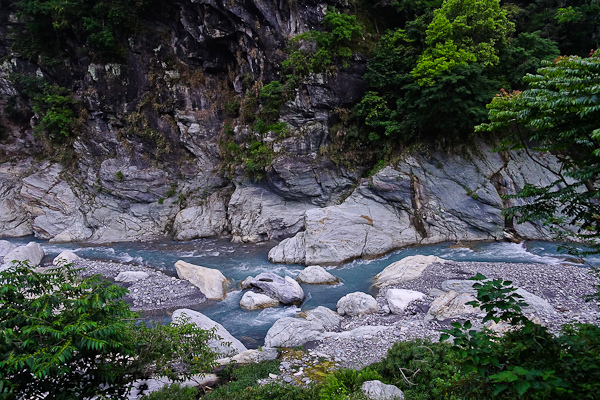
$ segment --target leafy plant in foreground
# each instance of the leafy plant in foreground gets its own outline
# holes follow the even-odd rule
[[[507,323],[509,328],[502,334],[487,329],[475,330],[469,321],[461,325],[457,322],[441,336],[442,341],[454,336],[453,349],[459,357],[459,364],[463,373],[467,374],[467,381],[455,388],[455,393],[470,399],[490,398],[505,399],[572,399],[576,394],[577,398],[593,399],[600,387],[600,370],[598,366],[600,342],[595,341],[600,335],[600,328],[593,325],[582,325],[566,328],[561,336],[555,337],[547,328],[535,323],[523,315],[522,308],[526,305],[510,281],[504,281],[500,279],[488,280],[479,273],[474,279],[480,281],[473,286],[477,291],[477,300],[466,304],[477,306],[487,312],[482,322]]]
[[[80,278],[79,271],[68,264],[40,272],[33,269],[26,262],[18,263],[0,273],[0,329],[3,333],[0,338],[0,399],[32,399],[36,398],[57,399],[87,398],[100,395],[126,399],[132,381],[159,373],[175,379],[204,371],[211,366],[215,356],[207,347],[206,343],[214,334],[185,323],[151,328],[135,322],[139,315],[131,311],[122,298],[128,290],[112,284],[97,275],[87,278]]]

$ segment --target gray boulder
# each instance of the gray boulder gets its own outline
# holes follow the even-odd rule
[[[314,309],[302,312],[301,316],[307,320],[317,322],[322,324],[327,331],[338,329],[343,318],[334,311],[328,308],[321,306]]]
[[[249,291],[245,293],[240,301],[240,307],[247,310],[255,310],[263,308],[274,307],[279,304],[279,300],[270,297],[264,294]]]
[[[79,260],[81,260],[81,258],[71,251],[62,251],[58,256],[54,258],[53,263],[53,265],[57,266],[60,265],[73,263]]]
[[[400,389],[393,385],[389,385],[385,384],[378,380],[373,380],[364,382],[361,388],[362,392],[370,399],[375,400],[404,400],[404,393]]]
[[[320,266],[307,266],[304,270],[300,272],[296,279],[298,281],[303,283],[312,284],[335,284],[339,283],[339,279],[328,272],[324,268]]]
[[[225,285],[228,280],[219,270],[203,267],[179,260],[174,264],[179,278],[187,280],[199,289],[208,299],[219,300],[225,298]]]
[[[309,341],[316,340],[322,337],[325,328],[321,323],[300,318],[285,317],[276,321],[266,334],[265,339],[265,346],[270,347],[293,347],[302,345]]]
[[[337,310],[338,314],[342,315],[357,316],[367,314],[378,313],[378,306],[376,300],[370,295],[360,292],[354,292],[342,297],[337,303]]]
[[[261,273],[250,281],[251,286],[261,289],[266,295],[279,301],[284,304],[299,304],[304,300],[305,296],[304,292],[298,283],[292,278],[288,276],[282,277],[272,273]]]
[[[433,301],[427,314],[426,319],[435,318],[439,320],[463,316],[470,314],[481,313],[480,309],[467,304],[466,303],[476,300],[472,294],[466,293],[458,293],[454,291],[450,291],[440,295]]]
[[[13,261],[17,261],[21,262],[27,260],[29,261],[29,265],[34,268],[38,266],[42,260],[45,254],[42,248],[37,242],[31,242],[26,245],[17,247],[4,256],[3,263],[3,269],[5,269],[11,265]]]
[[[220,338],[210,340],[208,344],[210,348],[219,354],[226,357],[233,356],[247,350],[247,349],[239,340],[234,337],[220,324],[200,313],[189,309],[179,309],[174,311],[172,317],[173,321],[181,320],[181,318],[188,318],[187,322],[195,324],[201,329],[208,330],[216,328],[215,334]]]
[[[420,277],[427,266],[433,263],[443,263],[445,260],[435,256],[431,256],[416,255],[406,257],[389,265],[381,272],[374,277],[374,286],[381,287],[400,284]]]
[[[224,365],[234,362],[238,364],[261,363],[259,362],[270,360],[275,360],[278,356],[278,352],[276,348],[264,347],[260,349],[252,349],[244,351],[232,357],[229,357],[216,360],[217,364]]]
[[[535,312],[545,314],[554,314],[556,311],[552,305],[546,300],[522,288],[517,288],[516,293],[522,296],[524,301],[529,305],[525,307],[524,306],[523,311],[528,312]],[[472,287],[478,281],[466,280],[447,280],[442,283],[442,289],[446,291],[453,291],[461,293],[468,293],[476,296],[476,289]]]
[[[0,240],[0,265],[5,255],[9,253],[16,248],[17,248],[17,245],[5,240]]]
[[[328,338],[341,339],[352,339],[359,340],[372,339],[374,335],[381,332],[389,330],[395,328],[392,326],[387,326],[368,325],[364,326],[358,327],[349,331],[335,332],[325,332],[322,336]]]
[[[141,280],[147,279],[149,276],[149,274],[145,272],[141,271],[124,271],[120,273],[115,277],[115,281],[128,283],[135,282]]]
[[[423,298],[425,294],[417,291],[402,289],[388,289],[386,296],[389,308],[391,313],[395,314],[399,314],[403,312],[410,302],[416,300]]]

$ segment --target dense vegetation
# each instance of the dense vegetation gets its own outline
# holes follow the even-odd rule
[[[214,337],[214,332],[202,330],[181,320],[169,325],[147,325],[139,320],[140,316],[130,310],[123,298],[127,290],[111,284],[99,276],[82,278],[79,271],[68,264],[42,272],[34,270],[25,262],[16,264],[0,273],[0,399],[32,399],[36,398],[59,399],[83,398],[101,395],[117,398],[127,398],[128,384],[136,379],[147,378],[159,373],[178,380],[193,373],[204,372],[211,367],[216,355],[207,345],[208,340]]]

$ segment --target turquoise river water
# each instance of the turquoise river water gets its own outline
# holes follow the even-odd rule
[[[238,305],[243,293],[239,290],[238,283],[250,275],[254,276],[261,272],[269,271],[281,275],[295,276],[304,268],[299,265],[271,264],[266,256],[273,244],[235,244],[219,239],[203,239],[188,242],[165,241],[150,243],[119,243],[108,245],[85,246],[74,243],[55,244],[37,240],[47,253],[45,261],[49,261],[64,250],[72,250],[82,258],[120,261],[140,264],[161,270],[170,275],[176,276],[174,264],[178,259],[206,267],[218,269],[232,281],[226,298],[221,301],[208,301],[195,308],[223,325],[233,335],[250,347],[256,347],[261,344],[267,331],[277,319],[286,316],[293,316],[302,310],[314,308],[320,305],[334,309],[338,299],[351,292],[360,291],[374,294],[372,278],[391,263],[411,255],[434,255],[454,261],[465,261],[535,263],[555,264],[560,262],[566,257],[558,252],[556,243],[535,241],[519,244],[500,242],[482,242],[471,244],[467,247],[457,247],[450,243],[408,247],[373,260],[358,260],[327,269],[341,280],[339,285],[302,285],[307,297],[301,306],[283,306],[255,311],[242,310]],[[8,239],[16,244],[25,244],[34,239],[29,237]]]

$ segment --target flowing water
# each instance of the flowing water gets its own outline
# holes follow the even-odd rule
[[[188,242],[120,243],[108,245],[82,246],[74,243],[54,244],[37,240],[43,247],[49,261],[64,250],[70,250],[84,258],[137,263],[161,270],[170,275],[176,276],[174,263],[179,260],[219,270],[232,281],[226,298],[221,301],[208,301],[195,308],[223,325],[229,332],[250,347],[254,348],[261,344],[267,331],[277,319],[286,316],[293,316],[302,310],[314,308],[320,305],[334,309],[338,299],[351,292],[360,291],[374,294],[372,278],[391,263],[411,255],[435,255],[449,260],[460,261],[535,263],[553,264],[561,262],[565,257],[559,254],[556,243],[534,241],[523,244],[499,242],[475,242],[466,247],[458,247],[450,243],[408,247],[379,258],[370,260],[356,260],[337,267],[328,268],[329,272],[338,277],[341,283],[337,285],[302,285],[307,298],[301,306],[283,306],[254,311],[243,310],[238,306],[242,295],[237,284],[248,276],[268,271],[281,275],[295,276],[304,268],[299,265],[270,264],[266,256],[273,244],[265,245],[235,244],[219,239],[203,239]],[[34,239],[28,238],[8,239],[16,244],[25,244]],[[598,264],[600,259],[587,260]]]

